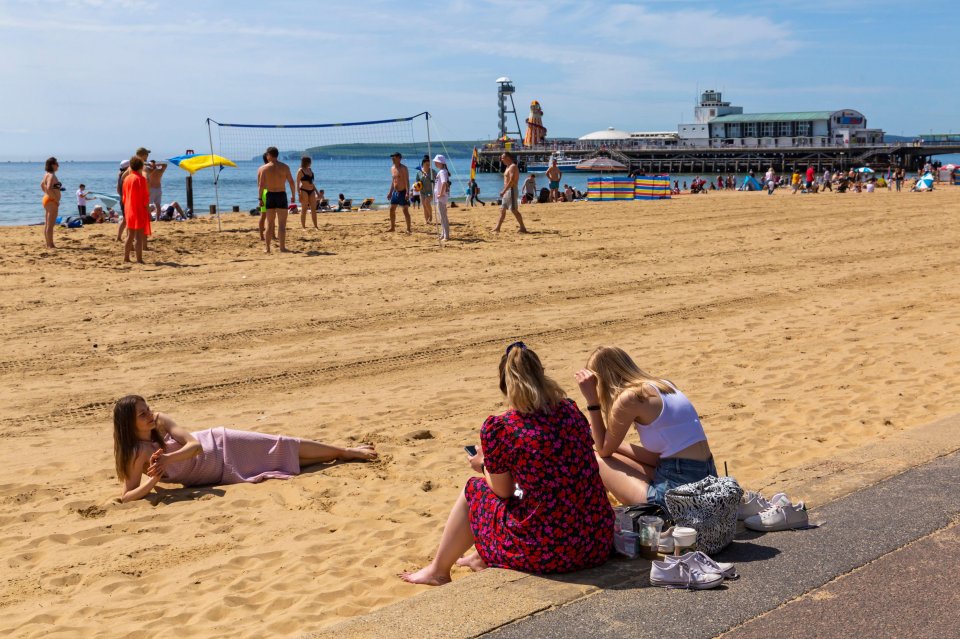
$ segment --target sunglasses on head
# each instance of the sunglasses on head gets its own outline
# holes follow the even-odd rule
[[[517,347],[523,350],[527,350],[527,346],[521,341],[517,341],[507,346],[505,354],[509,354],[513,348]]]

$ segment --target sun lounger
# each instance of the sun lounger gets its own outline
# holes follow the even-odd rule
[[[368,211],[373,210],[372,206],[376,198],[367,198],[363,200],[358,209],[358,211]]]

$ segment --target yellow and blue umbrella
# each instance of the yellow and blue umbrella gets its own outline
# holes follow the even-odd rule
[[[192,155],[183,155],[168,159],[169,162],[176,165],[185,170],[192,175],[199,170],[215,166],[220,166],[237,167],[234,162],[221,156],[208,154],[202,155],[194,154]]]

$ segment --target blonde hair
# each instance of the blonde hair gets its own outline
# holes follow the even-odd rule
[[[551,410],[557,406],[566,395],[558,383],[546,375],[540,359],[535,352],[519,342],[511,346],[502,358],[499,365],[500,381],[500,388],[506,397],[508,404],[520,413],[532,413],[544,410]]]
[[[598,395],[604,415],[608,418],[614,401],[625,391],[632,391],[643,402],[646,398],[642,388],[644,384],[649,384],[657,388],[661,393],[670,394],[675,393],[675,388],[666,381],[651,375],[640,368],[624,350],[618,347],[600,346],[591,353],[586,367],[596,375]]]

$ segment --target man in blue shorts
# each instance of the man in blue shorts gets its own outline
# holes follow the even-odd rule
[[[401,163],[402,155],[399,151],[390,156],[392,161],[391,174],[391,185],[387,196],[390,202],[389,216],[390,224],[389,232],[395,232],[396,207],[400,206],[406,221],[407,233],[412,232],[409,208],[409,173],[407,167]]]

